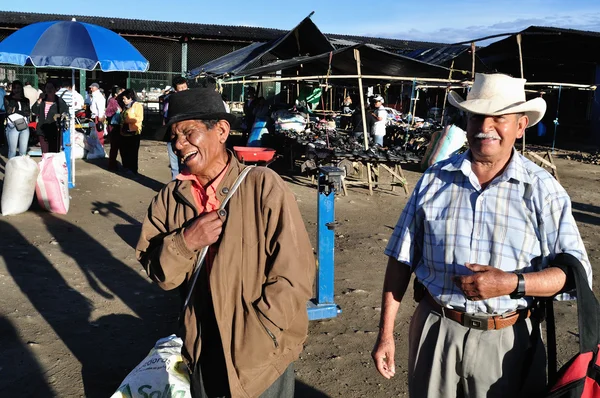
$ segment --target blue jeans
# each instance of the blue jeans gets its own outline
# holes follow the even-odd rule
[[[171,142],[168,142],[167,145],[168,152],[171,171],[172,176],[172,180],[175,180],[176,176],[180,173],[180,164],[178,156],[175,153]]]
[[[380,135],[374,135],[374,140],[375,144],[380,144],[378,145],[383,146],[383,140],[384,136]]]
[[[8,144],[8,160],[16,156],[17,147],[18,147],[20,156],[26,155],[28,150],[29,128],[22,131],[18,131],[15,127],[6,127],[6,136]]]

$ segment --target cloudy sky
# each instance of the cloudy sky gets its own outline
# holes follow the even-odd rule
[[[312,19],[323,32],[353,35],[383,37],[423,41],[451,43],[469,40],[495,34],[516,32],[532,25],[560,27],[587,30],[600,31],[600,0],[497,0],[493,1],[477,0],[431,0],[409,1],[402,0],[356,1],[305,0],[301,1],[282,0],[254,1],[229,0],[223,1],[189,0],[144,0],[140,2],[125,2],[121,5],[109,2],[95,2],[93,8],[90,2],[79,0],[30,0],[21,2],[9,2],[0,6],[0,10],[114,17],[213,24],[258,26],[283,29],[290,29],[311,12],[316,11]]]

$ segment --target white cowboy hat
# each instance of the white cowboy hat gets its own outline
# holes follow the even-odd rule
[[[455,92],[451,91],[448,98],[450,104],[464,111],[476,114],[493,116],[516,113],[523,113],[527,115],[529,119],[528,127],[533,126],[541,120],[546,110],[546,103],[544,99],[540,97],[527,101],[525,95],[525,79],[515,78],[502,74],[485,74],[477,73],[472,87],[465,100]]]
[[[382,96],[378,95],[377,95],[373,97],[373,102],[381,102],[383,105],[384,101],[384,100]]]

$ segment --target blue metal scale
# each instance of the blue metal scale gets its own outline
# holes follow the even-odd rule
[[[341,312],[341,308],[334,303],[334,230],[336,226],[334,209],[335,199],[335,194],[341,190],[342,178],[344,174],[343,169],[335,167],[319,167],[318,192],[317,223],[317,242],[318,270],[316,283],[317,287],[316,297],[307,302],[308,320],[316,320],[336,317]]]

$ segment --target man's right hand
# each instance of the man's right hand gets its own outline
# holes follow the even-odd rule
[[[187,247],[192,250],[199,250],[214,243],[218,240],[222,230],[223,223],[215,211],[202,215],[196,218],[190,225],[185,228],[183,235]]]
[[[395,352],[395,344],[393,336],[389,337],[383,337],[380,335],[377,340],[372,352],[372,357],[375,363],[375,365],[380,374],[387,379],[389,379],[395,375],[395,362],[394,358]]]

